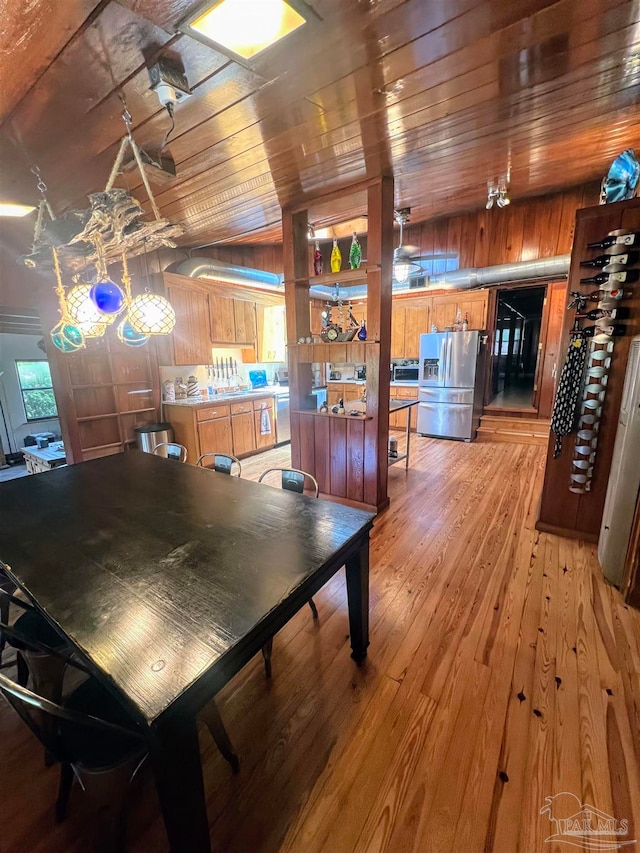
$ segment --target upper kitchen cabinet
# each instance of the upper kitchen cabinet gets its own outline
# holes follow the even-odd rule
[[[235,324],[235,343],[252,346],[256,346],[256,303],[235,299],[233,301],[233,308]]]
[[[487,315],[488,291],[484,290],[477,291],[461,291],[440,295],[433,296],[432,301],[431,323],[436,325],[438,331],[442,331],[448,327],[453,326],[459,310],[463,319],[467,314],[468,326],[469,330],[482,330],[487,328]]]
[[[207,294],[194,290],[189,290],[178,287],[170,286],[167,294],[176,314],[176,326],[171,337],[173,346],[173,361],[175,365],[186,365],[209,364],[211,360],[211,343],[209,323],[209,307]]]
[[[394,301],[392,308],[391,359],[417,359],[419,355],[419,336],[429,331],[430,325],[430,299],[425,299],[420,307],[404,307]]]
[[[236,333],[234,309],[234,300],[210,294],[208,296],[211,337],[211,341],[216,344],[221,343],[236,343]]]
[[[272,362],[286,362],[286,314],[284,304],[268,306],[256,306],[258,322],[257,338],[258,346],[258,361],[267,363]]]
[[[235,344],[245,346],[256,346],[256,307],[254,302],[208,294],[211,337],[211,343],[216,344]]]

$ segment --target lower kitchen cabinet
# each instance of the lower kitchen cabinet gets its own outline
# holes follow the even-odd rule
[[[260,400],[254,401],[254,430],[256,449],[261,450],[265,450],[274,446],[276,442],[276,431],[277,427],[274,412],[273,397],[266,400]],[[270,428],[270,432],[262,433],[262,426],[263,410],[266,406]]]
[[[237,407],[232,405],[232,414],[231,421],[233,440],[233,445],[234,455],[239,457],[253,452],[256,448],[256,442],[254,426],[254,417],[253,408],[250,402],[246,404],[238,404],[238,408],[249,406],[248,411],[233,413],[233,409]]]
[[[227,416],[200,422],[198,424],[198,431],[200,451],[200,455],[206,453],[212,452],[227,453],[233,453],[232,429],[231,418]]]
[[[415,400],[418,399],[418,390],[417,385],[415,388],[408,386],[390,386],[390,399],[399,399],[404,400],[411,399]],[[408,413],[412,410],[408,409],[389,414],[389,425],[390,429],[406,429]],[[412,414],[412,431],[416,430],[416,414]]]
[[[194,465],[201,454],[213,452],[232,454],[238,457],[247,456],[259,450],[266,450],[275,446],[277,430],[273,395],[264,398],[250,399],[239,402],[223,401],[216,405],[211,403],[192,406],[165,403],[165,419],[171,423],[174,431],[174,440],[187,448],[188,462]],[[271,431],[263,434],[261,429],[262,405],[267,406]]]

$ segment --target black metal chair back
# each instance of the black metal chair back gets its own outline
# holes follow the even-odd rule
[[[282,468],[270,468],[263,472],[257,481],[261,483],[270,475],[275,472],[281,473],[281,485],[282,489],[297,492],[295,493],[304,494],[305,481],[309,480],[313,485],[314,495],[317,499],[319,495],[319,486],[315,477],[307,472],[298,469]]]
[[[230,454],[224,454],[213,452],[208,452],[199,457],[196,464],[218,472],[234,476],[241,477],[242,466],[238,458]],[[232,469],[235,464],[237,467],[237,473],[235,476]]]
[[[98,718],[63,706],[49,700],[14,682],[5,675],[0,672],[0,692],[44,746],[60,763],[82,764],[85,757],[84,747],[89,739],[117,739],[121,744],[123,740],[131,745],[132,752],[139,743],[141,750],[144,744],[141,734],[134,729]]]

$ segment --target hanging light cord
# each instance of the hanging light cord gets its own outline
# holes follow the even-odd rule
[[[171,125],[167,132],[159,149],[158,156],[161,156],[166,147],[168,143],[169,138],[173,132],[175,128],[174,107],[173,103],[170,102],[166,104],[166,109],[169,116],[171,120]]]

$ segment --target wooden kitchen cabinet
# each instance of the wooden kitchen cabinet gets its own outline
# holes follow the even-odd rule
[[[483,330],[487,328],[487,319],[488,291],[463,291],[457,294],[457,307],[460,311],[463,319],[467,314],[469,330]]]
[[[418,387],[398,387],[390,386],[390,399],[418,399]],[[406,429],[408,414],[410,410],[406,409],[398,412],[390,413],[389,418],[389,425],[390,429]],[[412,416],[412,431],[415,431],[416,425],[417,414],[414,409]]]
[[[231,420],[233,443],[234,455],[241,456],[251,453],[256,449],[256,443],[254,425],[254,412],[251,400],[245,403],[237,404],[232,404],[232,413]]]
[[[258,323],[257,335],[258,351],[257,360],[262,363],[279,363],[286,362],[286,316],[284,304],[271,306],[256,306],[256,312]]]
[[[234,307],[234,300],[210,294],[208,294],[210,319],[211,339],[212,343],[236,343],[236,337]]]
[[[412,307],[405,309],[404,350],[403,358],[408,359],[419,359],[419,347],[420,335],[427,333],[430,329],[429,316],[430,312],[428,307]]]
[[[433,296],[431,318],[432,325],[436,326],[438,331],[443,331],[448,327],[452,327],[456,319],[457,305],[457,296],[453,294]]]
[[[176,287],[169,287],[167,295],[176,314],[176,325],[171,336],[173,347],[173,359],[175,365],[188,365],[209,364],[211,360],[211,342],[209,324],[209,308],[207,295],[203,293]]]
[[[391,334],[391,359],[401,359],[405,358],[405,334],[406,312],[405,308],[396,303],[392,303]]]
[[[253,402],[254,411],[253,415],[254,419],[254,427],[255,445],[257,450],[265,450],[274,446],[276,442],[277,429],[274,410],[274,403],[273,398],[268,398],[264,400],[257,400]],[[266,406],[269,416],[271,431],[267,433],[262,433],[262,412]]]
[[[257,334],[256,329],[256,303],[235,299],[233,301],[233,307],[235,323],[235,343],[255,346]]]
[[[200,455],[211,452],[227,453],[225,454],[233,453],[232,429],[231,418],[227,416],[206,421],[198,422],[198,429]]]

